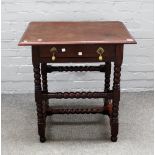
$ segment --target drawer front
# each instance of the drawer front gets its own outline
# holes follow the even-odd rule
[[[39,48],[40,54],[40,58],[49,62],[63,62],[61,61],[68,62],[100,62],[109,61],[113,61],[115,56],[115,45],[94,45],[90,44],[92,45],[58,45],[52,46],[54,45],[48,46],[40,46]]]

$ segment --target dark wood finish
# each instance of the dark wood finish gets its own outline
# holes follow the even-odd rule
[[[48,93],[48,89],[47,80],[47,64],[45,63],[41,63],[41,67],[42,81],[42,89],[43,93]],[[48,99],[45,99],[45,103],[47,108],[49,107],[49,103]]]
[[[111,125],[111,139],[113,142],[117,141],[118,127],[118,112],[119,108],[120,94],[120,82],[121,70],[121,66],[123,58],[123,45],[118,45],[116,51],[116,58],[114,64],[114,72],[113,89],[113,101],[112,103],[113,105],[111,119],[110,121]]]
[[[60,92],[56,92],[54,93],[43,94],[41,95],[45,98],[50,98],[63,99],[61,98],[68,99],[68,98],[72,99],[77,98],[75,99],[84,98],[82,99],[87,98],[105,98],[105,97],[109,99],[111,99],[113,97],[113,93],[111,92],[107,93],[103,92],[62,92],[64,93]]]
[[[61,114],[94,114],[99,113],[110,116],[112,112],[112,105],[108,104],[110,105],[104,106],[104,110],[103,107],[86,108],[72,108],[68,109],[68,108],[63,109],[50,107],[48,108],[46,113],[48,114],[46,115]]]
[[[50,51],[52,47],[55,47],[57,50],[56,54],[55,52],[56,57],[60,58],[64,58],[68,57],[71,58],[76,57],[74,58],[79,57],[85,58],[88,57],[94,57],[98,58],[99,54],[96,52],[99,47],[105,48],[104,49],[104,57],[114,58],[115,54],[114,56],[115,49],[115,45],[112,46],[100,44],[92,44],[94,45],[90,44],[92,45],[65,45],[47,46],[43,45],[45,46],[40,46],[39,51],[40,49],[40,57],[51,57],[52,55]],[[83,53],[82,56],[78,56],[78,52],[82,52]],[[62,52],[62,50],[64,47],[66,51],[64,52]]]
[[[69,72],[67,71],[74,72],[72,71],[76,72],[89,71],[96,71],[105,72],[105,65],[95,66],[53,66],[47,65],[47,69],[46,67],[48,73],[55,72],[55,71],[62,72]]]
[[[111,67],[111,62],[106,62],[105,65],[105,79],[104,92],[107,92],[107,94],[110,90],[110,81]],[[108,98],[105,98],[104,103],[104,105],[109,104],[109,102]]]
[[[47,63],[83,63],[98,62],[105,62],[104,58],[102,61],[97,60],[99,59],[95,57],[80,58],[79,57],[75,58],[67,58],[69,57],[65,58],[56,58],[56,60],[52,62],[51,57],[47,58],[41,58],[40,56],[40,62],[42,63],[46,62]],[[114,61],[114,59],[110,58],[110,60],[107,58],[106,61],[110,61]]]
[[[116,21],[112,22],[34,22],[30,23],[26,31],[21,39],[19,43],[20,46],[32,45],[32,59],[34,71],[35,97],[36,104],[37,108],[38,124],[38,133],[40,137],[40,141],[43,142],[46,140],[45,136],[46,116],[57,114],[93,114],[100,113],[109,116],[110,120],[111,130],[111,141],[116,142],[117,140],[118,130],[119,124],[118,119],[118,115],[120,96],[120,83],[121,67],[123,59],[123,48],[124,44],[132,44],[137,42],[133,38],[129,33],[123,23]],[[76,71],[74,72],[91,71],[97,71],[105,73],[105,79],[104,92],[48,92],[47,73],[57,72],[55,71],[59,72]],[[99,107],[73,108],[57,108],[49,105],[48,100],[53,98],[60,99],[69,99],[77,98],[75,99],[83,98],[81,99],[90,98],[104,98],[104,106]],[[104,62],[106,65],[90,66],[61,66],[47,65],[47,63],[71,63],[71,62],[75,63],[100,62]],[[111,91],[110,87],[111,63],[114,63],[114,73],[113,86]],[[99,49],[105,52],[101,54],[96,51]],[[54,55],[50,50],[56,49]],[[82,52],[82,55],[79,55],[79,52]],[[65,48],[65,52],[61,50]],[[98,57],[101,55],[103,57]]]
[[[114,61],[115,55],[115,50],[116,46],[114,45],[108,46],[110,45],[106,45],[100,44],[102,45],[96,44],[92,45],[65,45],[47,46],[39,46],[40,56],[41,59],[46,62],[47,58],[49,62],[56,62],[65,61],[65,58],[67,62],[74,62],[74,58],[78,60],[79,61],[83,59],[86,60],[86,58],[91,58],[91,62],[97,62],[110,61]],[[100,48],[101,46],[104,50],[104,53],[102,54],[103,60],[101,61],[99,61],[99,54],[97,52],[98,48]],[[54,55],[55,55],[56,60],[54,61],[52,61],[52,57],[53,53],[50,51],[52,47],[56,48],[57,50]],[[62,50],[64,47],[66,51],[64,52],[62,52]],[[78,55],[79,52],[82,52],[82,55]]]
[[[127,43],[125,44],[137,43],[134,39],[130,34],[122,22],[116,21],[111,21],[107,22],[31,22],[19,43],[20,46],[33,45],[46,45],[67,44],[96,44],[100,43],[107,44],[122,44]]]

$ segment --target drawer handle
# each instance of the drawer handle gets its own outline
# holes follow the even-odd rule
[[[52,61],[55,61],[56,57],[55,58],[55,54],[57,51],[56,47],[52,47],[50,50],[50,52],[52,55]]]
[[[98,56],[99,61],[103,61],[103,57],[104,49],[101,47],[99,47],[96,52],[99,54],[99,58]]]

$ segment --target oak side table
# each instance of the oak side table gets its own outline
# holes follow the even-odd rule
[[[118,113],[120,97],[120,84],[121,66],[123,58],[123,48],[124,44],[135,44],[136,42],[130,34],[122,22],[116,21],[102,22],[31,22],[28,26],[19,43],[19,46],[32,46],[32,59],[34,75],[35,93],[35,99],[37,108],[38,126],[38,133],[40,137],[41,143],[46,141],[45,135],[46,117],[50,115],[57,114],[87,114],[91,113],[93,114],[100,113],[109,116],[110,120],[111,132],[111,141],[117,141],[118,127]],[[47,73],[69,71],[81,72],[84,71],[97,71],[105,73],[105,79],[104,92],[48,92],[47,77]],[[84,98],[104,98],[104,104],[102,107],[88,108],[54,108],[48,105],[48,100],[53,98],[60,99],[77,98],[75,99]],[[91,63],[94,62],[105,62],[97,66],[56,66],[51,64],[58,63]],[[113,86],[111,91],[110,89],[111,63],[114,63],[114,73]]]

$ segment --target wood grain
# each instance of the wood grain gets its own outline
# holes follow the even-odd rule
[[[31,22],[28,26],[28,27],[20,41],[18,45],[20,46],[37,45],[46,45],[67,44],[92,44],[96,43],[109,44],[128,44],[137,43],[134,39],[130,34],[123,23],[118,21],[108,21],[100,22],[102,21],[98,22]]]

